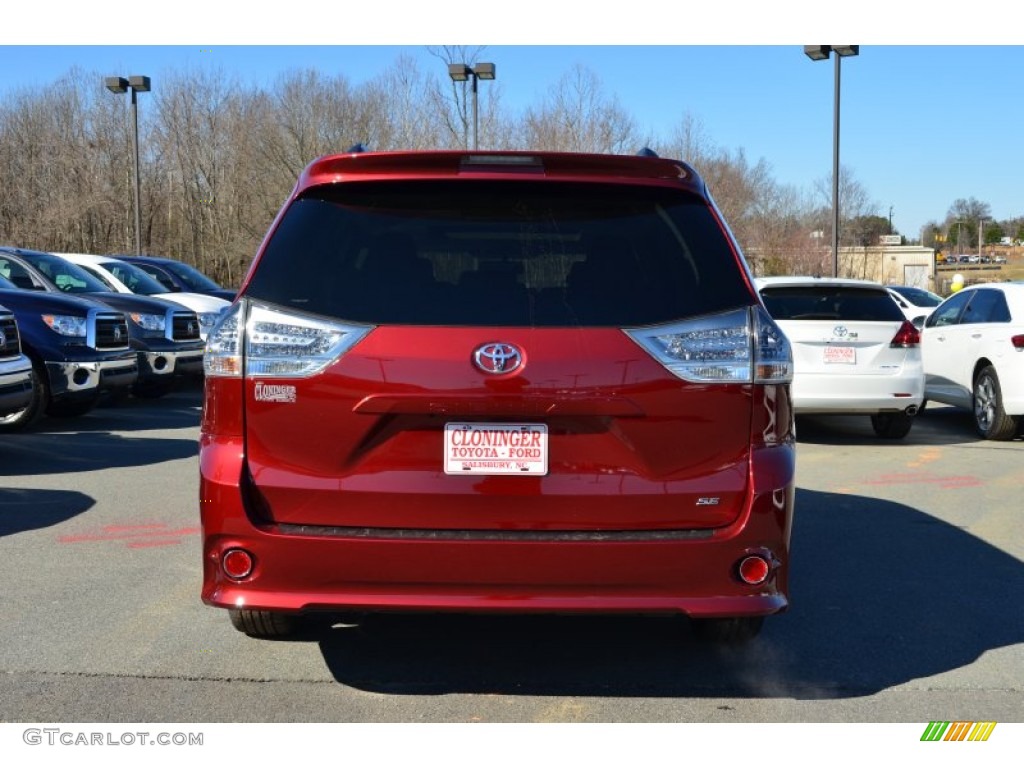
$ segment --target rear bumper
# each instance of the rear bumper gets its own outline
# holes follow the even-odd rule
[[[752,492],[741,516],[730,526],[703,531],[677,532],[677,536],[609,533],[575,539],[505,531],[486,534],[371,530],[344,532],[256,524],[247,514],[243,500],[241,439],[214,440],[204,436],[200,450],[200,487],[204,565],[203,602],[219,607],[295,611],[305,610],[680,613],[696,617],[752,616],[773,614],[786,610],[789,545],[793,503],[795,458],[792,444],[754,451]],[[766,584],[746,587],[734,574],[738,560],[752,553],[769,554],[775,566]],[[219,564],[224,551],[237,547],[247,549],[256,560],[252,575],[240,582],[225,577]]]
[[[878,413],[888,411],[903,411],[910,407],[919,407],[924,397],[924,375],[919,369],[911,373],[902,373],[898,375],[862,375],[843,377],[832,375],[796,374],[791,390],[794,413]]]

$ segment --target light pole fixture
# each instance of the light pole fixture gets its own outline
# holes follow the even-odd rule
[[[104,78],[104,86],[114,94],[123,94],[130,89],[133,118],[134,188],[135,247],[136,255],[141,255],[141,225],[140,170],[138,130],[138,120],[137,93],[151,91],[151,79],[147,76],[131,76],[127,78],[117,76]]]
[[[840,125],[840,62],[843,57],[859,55],[859,45],[836,45],[828,46],[816,45],[808,46],[804,45],[804,53],[813,61],[827,60],[832,52],[836,54],[835,63],[833,154],[833,198],[832,202],[833,216],[832,246],[833,252],[833,276],[838,277],[839,229],[839,147]]]
[[[448,73],[453,82],[464,82],[471,79],[472,86],[473,132],[473,149],[477,150],[479,146],[478,97],[478,80],[494,80],[497,74],[494,63],[477,63],[474,68],[462,63],[456,63],[448,65]]]

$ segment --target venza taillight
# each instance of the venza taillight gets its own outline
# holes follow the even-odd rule
[[[793,355],[788,339],[764,309],[760,305],[719,314],[705,316],[658,327],[624,330],[630,337],[676,376],[686,381],[697,383],[789,383],[793,374]]]
[[[920,344],[920,334],[917,328],[908,321],[904,321],[890,343],[890,347],[899,347],[906,348],[915,347]]]
[[[286,311],[281,309],[239,300],[224,314],[208,336],[203,367],[207,376],[235,377],[246,376],[301,378],[313,375],[323,370],[366,335],[373,328],[339,323]]]

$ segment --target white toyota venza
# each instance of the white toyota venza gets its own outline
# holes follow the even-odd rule
[[[900,439],[908,434],[925,392],[919,333],[881,284],[862,280],[794,276],[758,278],[756,284],[768,311],[789,338],[794,356],[793,405],[796,414],[869,414],[874,432],[881,438]]]

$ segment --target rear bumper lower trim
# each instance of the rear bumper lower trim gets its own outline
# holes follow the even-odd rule
[[[311,536],[353,539],[391,539],[445,541],[571,541],[575,542],[660,541],[711,539],[714,534],[714,529],[611,531],[526,531],[399,529],[336,527],[284,524],[271,526],[268,532],[291,536]]]

